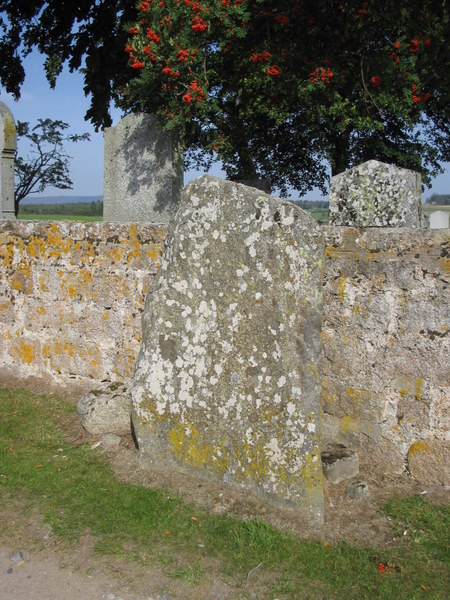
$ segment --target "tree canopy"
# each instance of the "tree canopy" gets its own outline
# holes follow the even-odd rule
[[[0,75],[10,91],[19,91],[21,76],[18,49],[22,37],[25,50],[36,46],[47,55],[47,73],[52,82],[65,60],[71,69],[84,68],[86,93],[93,99],[87,116],[97,125],[109,124],[107,112],[111,100],[129,110],[142,110],[157,115],[166,127],[182,137],[189,163],[199,166],[220,158],[228,176],[233,179],[268,178],[277,189],[292,187],[304,193],[315,186],[326,188],[328,162],[334,174],[368,159],[376,159],[421,171],[425,183],[440,170],[440,161],[450,160],[450,54],[447,47],[450,36],[448,4],[443,0],[410,0],[406,2],[365,0],[206,0],[142,0],[137,6],[126,0],[104,2],[80,1],[77,6],[56,1],[0,2],[6,16],[3,23],[6,32],[0,45],[0,60],[8,51],[16,62],[11,74],[0,66]]]

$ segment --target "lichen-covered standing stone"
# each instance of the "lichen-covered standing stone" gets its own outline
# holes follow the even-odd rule
[[[373,160],[368,161],[331,178],[330,187],[330,224],[335,225],[362,227],[408,227],[413,228],[428,227],[421,213],[421,177],[419,173],[392,165]]]
[[[320,523],[323,517],[322,477],[319,441],[322,273],[323,242],[318,224],[300,209],[289,203],[277,200],[256,189],[207,176],[194,181],[185,189],[180,208],[169,230],[161,267],[146,301],[143,322],[143,341],[136,365],[132,396],[134,426],[140,449],[141,464],[192,472],[244,487],[277,503],[298,508]]]

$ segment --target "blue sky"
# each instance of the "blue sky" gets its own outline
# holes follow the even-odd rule
[[[90,141],[67,145],[66,151],[72,158],[70,165],[70,172],[74,190],[59,190],[55,188],[47,188],[43,194],[51,196],[64,195],[103,195],[103,132],[96,133],[92,125],[83,118],[89,106],[89,100],[84,96],[82,76],[78,73],[70,73],[66,69],[58,79],[55,90],[50,89],[43,70],[43,57],[36,52],[25,59],[26,80],[22,88],[21,98],[17,102],[1,88],[0,98],[11,110],[16,120],[27,121],[33,124],[40,118],[58,119],[69,123],[72,133],[90,132],[91,137]],[[424,199],[434,193],[442,194],[450,192],[450,163],[444,163],[445,173],[434,180],[432,187],[424,192]],[[185,183],[202,174],[201,172],[190,171],[185,174]],[[311,191],[304,198],[309,199],[321,199],[320,191]],[[112,112],[113,125],[117,124],[122,114],[117,109]],[[210,172],[215,175],[222,175],[218,166]],[[292,197],[298,197],[295,192]]]

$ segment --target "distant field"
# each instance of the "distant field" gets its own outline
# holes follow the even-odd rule
[[[441,206],[437,205],[432,205],[426,204],[421,206],[424,213],[429,214],[433,212],[440,211],[450,212],[450,205],[445,205]]]
[[[327,224],[329,220],[329,213],[328,209],[324,208],[322,209],[305,209],[310,215],[320,223],[325,224]]]
[[[70,208],[66,208],[67,214],[45,213],[42,212],[36,213],[20,211],[19,216],[19,220],[41,220],[50,221],[65,220],[85,222],[93,222],[102,221],[103,217],[99,215],[70,214]],[[327,208],[305,208],[306,211],[315,219],[320,223],[327,224],[329,219],[329,212]],[[443,206],[423,204],[422,209],[425,214],[429,214],[436,211],[441,211],[450,212],[450,206],[447,205]],[[43,205],[42,208],[51,209],[51,205]],[[85,209],[89,210],[89,204],[87,204]],[[32,207],[27,207],[28,211]],[[77,213],[80,209],[78,204],[78,208]],[[66,207],[70,207],[70,205],[66,205]]]

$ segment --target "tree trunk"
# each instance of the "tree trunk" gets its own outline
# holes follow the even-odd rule
[[[334,176],[348,169],[350,165],[350,130],[347,129],[335,138],[330,148],[329,156],[329,160],[331,168],[331,175]]]

